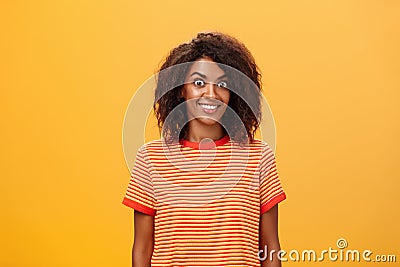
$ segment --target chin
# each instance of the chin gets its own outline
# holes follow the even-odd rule
[[[219,120],[218,120],[211,118],[210,118],[199,117],[195,119],[197,120],[203,124],[209,126],[216,125],[214,124],[219,124]]]

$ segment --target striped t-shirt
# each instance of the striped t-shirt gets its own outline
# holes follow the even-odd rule
[[[149,142],[141,146],[137,153],[129,184],[122,203],[142,213],[154,216],[154,248],[150,266],[261,266],[258,256],[259,246],[259,225],[260,215],[286,198],[277,173],[275,157],[272,150],[266,142],[257,139],[243,147],[231,140],[226,134],[224,137],[213,142],[199,143],[184,140],[168,146],[160,139]]]

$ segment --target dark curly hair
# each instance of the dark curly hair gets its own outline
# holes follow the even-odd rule
[[[158,121],[158,126],[162,135],[167,142],[175,142],[187,135],[187,115],[184,109],[180,111],[170,119],[166,120],[171,111],[185,100],[179,96],[184,83],[184,78],[190,67],[190,64],[181,64],[195,61],[200,58],[205,57],[209,57],[215,62],[224,65],[219,65],[225,72],[231,81],[229,106],[237,115],[241,120],[243,125],[237,125],[237,123],[229,123],[232,119],[232,113],[226,111],[221,119],[222,124],[226,127],[224,130],[230,134],[231,140],[241,143],[253,142],[255,132],[259,127],[259,123],[261,119],[261,75],[253,57],[248,49],[234,37],[218,32],[209,32],[205,33],[200,33],[188,43],[184,43],[171,50],[159,70],[157,80],[157,84],[153,106],[154,112]],[[246,79],[242,78],[246,75]]]

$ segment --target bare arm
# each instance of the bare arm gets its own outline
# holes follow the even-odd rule
[[[260,250],[262,249],[264,252],[260,256],[262,257],[266,255],[267,258],[261,262],[261,267],[281,267],[281,263],[277,256],[279,249],[280,251],[280,246],[278,234],[278,203],[269,210],[261,215],[260,222]],[[265,251],[265,247],[267,247],[267,251]],[[272,250],[276,251],[272,254]],[[272,255],[272,262],[270,257]]]
[[[139,212],[135,210],[134,213],[134,242],[132,252],[132,267],[150,267],[151,261],[151,257],[153,252],[154,240],[154,216],[147,215],[143,213]]]

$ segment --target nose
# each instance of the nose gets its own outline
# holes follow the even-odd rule
[[[209,82],[208,84],[207,82],[206,90],[204,94],[204,96],[211,98],[215,98],[216,96],[215,84],[211,82]]]

